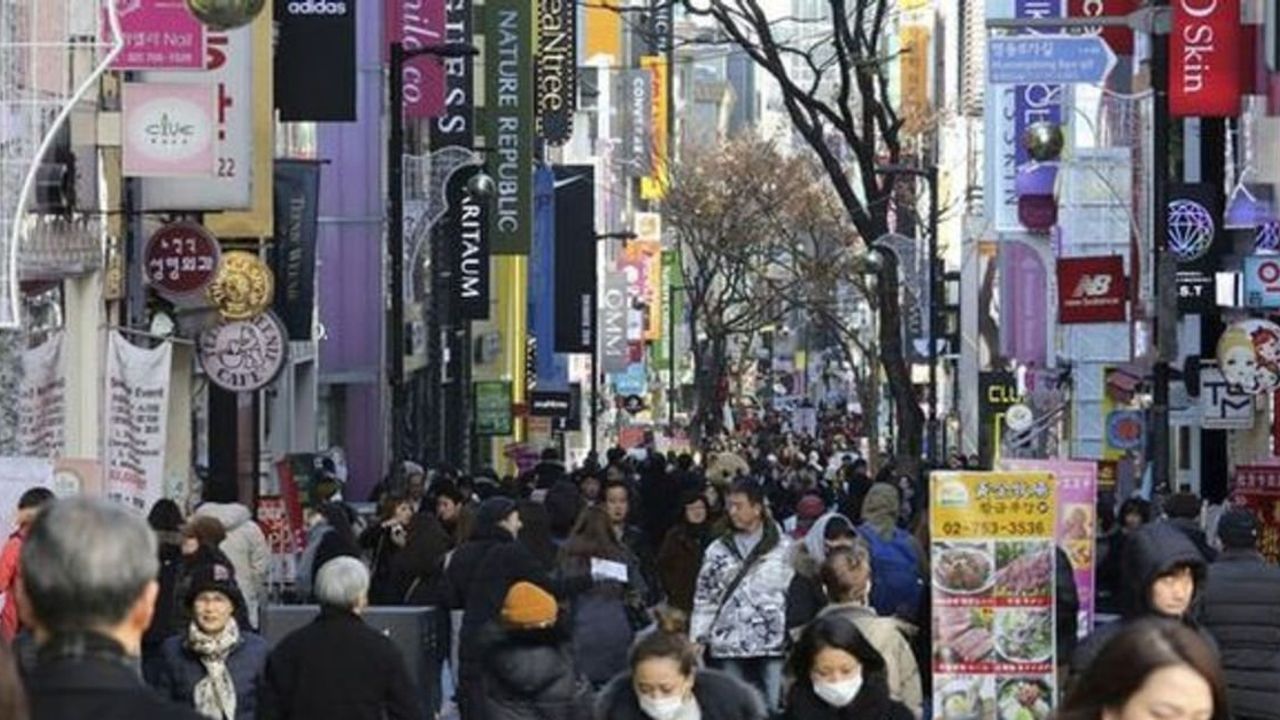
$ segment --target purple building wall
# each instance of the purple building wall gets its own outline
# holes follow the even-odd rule
[[[384,474],[385,443],[382,383],[384,325],[382,278],[384,200],[382,190],[382,74],[374,69],[381,64],[382,2],[357,2],[357,121],[353,123],[320,123],[318,135],[319,157],[329,161],[321,187],[319,243],[320,279],[319,294],[320,316],[327,335],[321,345],[320,368],[321,382],[345,386],[345,427],[333,429],[337,441],[345,448],[350,472],[348,499],[363,499]]]

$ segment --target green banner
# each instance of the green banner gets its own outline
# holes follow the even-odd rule
[[[485,15],[486,141],[492,151],[487,159],[498,188],[489,213],[491,227],[491,252],[496,255],[527,255],[530,251],[533,221],[533,143],[536,130],[533,94],[533,0],[490,0],[485,5]]]
[[[507,381],[476,381],[474,385],[474,398],[475,430],[477,436],[505,436],[513,434],[512,385]]]

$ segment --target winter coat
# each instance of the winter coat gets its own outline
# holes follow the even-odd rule
[[[710,539],[710,519],[699,526],[693,526],[683,521],[669,530],[659,550],[657,561],[659,577],[670,605],[687,613],[692,613],[694,592],[705,549]]]
[[[570,618],[574,656],[587,679],[597,688],[627,668],[627,654],[635,636],[628,616],[628,603],[639,602],[639,595],[630,595],[628,586],[614,581],[596,582],[593,587],[575,596],[571,604]],[[579,576],[591,573],[589,558],[567,557],[561,561],[561,570],[567,576]],[[627,563],[629,577],[637,574],[637,564],[630,559]]]
[[[204,503],[196,510],[195,515],[212,517],[220,521],[228,534],[219,547],[226,555],[234,569],[237,581],[246,603],[246,613],[253,628],[258,627],[260,606],[266,602],[266,585],[271,559],[271,551],[265,535],[247,507],[239,503]]]
[[[1071,669],[1073,675],[1079,675],[1091,664],[1106,643],[1125,626],[1135,620],[1159,615],[1150,605],[1150,589],[1157,578],[1180,566],[1190,566],[1195,578],[1195,595],[1187,614],[1177,619],[1199,632],[1213,646],[1214,640],[1198,626],[1193,616],[1203,591],[1207,568],[1199,551],[1183,532],[1166,522],[1156,522],[1148,524],[1128,535],[1124,547],[1121,576],[1128,582],[1125,591],[1124,620],[1100,628],[1080,644],[1072,658]]]
[[[0,642],[11,643],[18,632],[19,620],[15,588],[19,570],[19,560],[25,535],[24,531],[20,530],[12,533],[6,541],[0,554],[0,592],[3,596],[3,606],[0,610]]]
[[[914,626],[894,618],[880,616],[870,607],[851,603],[840,603],[826,606],[817,617],[834,616],[843,617],[851,621],[885,660],[886,670],[885,678],[888,694],[891,699],[904,705],[914,713],[923,710],[923,694],[920,670],[906,635],[915,633]]]
[[[701,713],[702,720],[765,720],[768,716],[763,699],[755,689],[724,673],[712,670],[699,670],[695,678],[693,692]],[[641,710],[631,674],[627,673],[619,676],[609,683],[596,699],[594,715],[595,720],[649,720],[648,716]]]
[[[657,566],[656,555],[644,532],[633,526],[627,526],[621,536],[620,541],[631,553],[638,565],[639,577],[643,584],[643,598],[647,606],[657,605],[663,599],[663,590]]]
[[[863,686],[850,704],[842,708],[835,708],[816,696],[809,678],[799,678],[793,687],[788,699],[785,720],[914,720],[914,715],[905,705],[890,698],[884,672],[877,672],[865,676]]]
[[[444,558],[449,551],[452,541],[437,517],[432,512],[419,512],[414,518],[409,528],[405,547],[396,554],[391,566],[391,574],[400,597],[394,599],[394,604],[406,603],[412,605],[439,605],[443,598],[443,572]]]
[[[262,678],[258,714],[259,720],[420,720],[423,716],[417,686],[411,679],[403,657],[391,639],[367,625],[355,613],[324,607],[315,621],[284,638],[270,654]]]
[[[164,634],[162,641],[173,635],[186,633],[193,618],[191,604],[187,601],[193,575],[202,567],[213,564],[231,567],[233,578],[236,584],[231,599],[235,607],[234,616],[240,627],[246,629],[251,628],[247,613],[247,604],[239,588],[239,580],[229,559],[220,549],[210,546],[200,545],[193,555],[182,556],[172,594],[170,624]],[[157,618],[153,618],[152,625],[157,628]]]
[[[1235,718],[1250,719],[1259,718],[1280,719],[1280,615],[1276,605],[1280,595],[1280,569],[1266,562],[1260,554],[1253,550],[1227,549],[1208,570],[1200,616],[1204,626],[1218,642],[1226,676],[1232,713]]]
[[[794,572],[790,560],[791,541],[782,536],[776,524],[766,518],[761,539],[748,557],[741,557],[732,531],[708,546],[697,581],[691,625],[691,637],[708,647],[711,657],[719,659],[736,658],[782,657],[786,644],[786,597]],[[729,588],[732,581],[745,566],[745,574],[735,588]]]
[[[259,683],[270,649],[265,639],[253,632],[243,632],[238,643],[229,654],[226,662],[236,691],[236,720],[253,720],[256,716]],[[161,695],[188,707],[194,707],[194,687],[207,676],[207,672],[199,657],[187,647],[186,636],[176,635],[166,640],[161,649],[163,661],[157,680],[154,686]]]
[[[370,582],[369,599],[371,605],[397,605],[403,602],[406,588],[400,583],[400,579],[393,574],[393,564],[404,549],[394,541],[392,529],[378,523],[368,527],[360,534],[359,543],[369,560],[370,572]],[[405,538],[407,546],[407,528]]]
[[[1183,532],[1194,544],[1206,563],[1211,563],[1215,561],[1218,553],[1210,544],[1204,530],[1197,519],[1185,518],[1171,518],[1167,522]]]
[[[531,631],[506,630],[493,622],[482,630],[477,642],[482,648],[486,720],[588,720],[590,711],[590,689],[577,679],[567,628],[563,627]]]

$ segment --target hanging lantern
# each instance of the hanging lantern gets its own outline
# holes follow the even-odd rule
[[[200,22],[212,30],[222,31],[236,28],[249,24],[262,12],[265,6],[265,0],[187,0],[187,6]]]

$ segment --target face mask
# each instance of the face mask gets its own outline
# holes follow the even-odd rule
[[[654,720],[673,720],[680,712],[684,705],[684,698],[677,696],[658,698],[653,698],[643,695],[638,695],[640,707],[645,714]]]
[[[816,679],[811,679],[813,688],[818,697],[832,707],[841,708],[846,706],[852,702],[859,692],[863,682],[862,676],[858,674],[851,678],[839,682],[831,683],[820,681]]]

